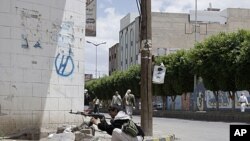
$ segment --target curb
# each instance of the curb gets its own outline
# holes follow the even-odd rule
[[[146,141],[174,141],[175,139],[175,135],[173,134],[174,135],[169,135],[166,137],[161,137],[156,138],[154,137],[150,137],[148,140],[147,138],[143,140]]]

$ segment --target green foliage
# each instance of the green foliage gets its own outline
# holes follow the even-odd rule
[[[153,94],[161,96],[171,96],[180,95],[184,93],[193,91],[193,83],[194,73],[202,77],[205,87],[210,90],[215,91],[221,90],[228,91],[232,91],[250,89],[250,32],[245,30],[239,30],[238,32],[228,33],[222,32],[216,35],[211,36],[200,43],[196,43],[194,48],[188,51],[184,50],[177,51],[177,52],[166,56],[162,56],[155,59],[155,64],[163,63],[166,68],[165,83],[160,85],[153,84]],[[85,85],[86,89],[88,89],[91,95],[96,95],[103,99],[111,99],[114,91],[118,90],[123,97],[127,89],[131,89],[135,96],[140,97],[140,66],[132,66],[126,71],[119,71],[115,72],[110,76],[105,77],[95,80],[88,81]]]
[[[247,74],[242,72],[248,72],[246,65],[248,64],[246,60],[250,56],[246,56],[249,49],[249,31],[240,30],[237,32],[227,33],[223,32],[212,36],[207,39],[201,43],[196,44],[195,48],[191,52],[190,58],[192,59],[194,70],[198,75],[202,77],[206,88],[215,91],[221,90],[228,91],[235,91],[240,89],[236,84],[236,79],[239,87],[240,85],[242,90],[243,87],[245,83],[246,85],[247,79],[243,85],[241,82],[242,78],[247,76],[249,78]],[[243,89],[247,89],[246,87]],[[240,74],[245,74],[243,75]]]
[[[131,89],[135,96],[140,96],[140,88],[139,84],[140,80],[140,67],[138,66],[132,66],[126,71],[118,71],[114,72],[111,76],[107,76],[99,79],[89,81],[85,84],[85,88],[88,89],[89,92],[92,97],[97,96],[102,99],[111,99],[115,91],[118,90],[123,97],[123,93],[124,95],[127,89]]]
[[[237,65],[236,68],[237,72],[236,77],[236,85],[238,89],[245,89],[249,90],[250,88],[250,54],[250,32],[248,31],[241,31],[242,34],[244,39],[243,40],[241,43],[240,54],[237,56],[236,61]]]
[[[188,52],[184,50],[180,50],[175,53],[165,56],[160,57],[156,59],[156,63],[159,64],[162,62],[165,66],[166,67],[165,82],[163,85],[153,87],[156,89],[160,89],[158,91],[162,93],[159,95],[165,95],[169,96],[176,95],[180,95],[186,92],[191,92],[193,88],[193,76],[191,63],[189,57]]]

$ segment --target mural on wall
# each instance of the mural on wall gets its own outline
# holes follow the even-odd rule
[[[220,108],[231,107],[228,105],[231,105],[230,100],[230,99],[227,94],[228,93],[222,92],[224,91],[219,91],[218,95],[219,105]],[[208,90],[204,93],[206,93],[207,103],[207,107],[210,108],[216,108],[216,99],[212,91]]]
[[[182,105],[181,96],[177,95],[179,96],[176,96],[175,103],[174,104],[176,105],[172,105],[172,101],[170,96],[167,97],[168,102],[166,103],[168,104],[167,107],[169,109],[175,108],[173,109],[177,110],[181,110],[182,106],[181,103]],[[173,106],[175,107],[172,107]]]
[[[72,48],[74,45],[75,38],[74,37],[74,27],[73,29],[74,23],[70,21],[63,21],[60,27],[61,27],[60,30],[57,35],[57,39],[58,53],[55,59],[55,66],[57,74],[64,77],[70,76],[73,72],[75,67],[74,64],[73,56],[74,56],[72,49]]]
[[[229,97],[228,92],[219,91],[219,97],[218,95],[219,103],[219,108],[232,108],[232,101]],[[206,96],[207,108],[216,108],[216,100],[212,91],[208,90],[206,90],[205,94]],[[239,98],[241,93],[244,93],[247,97],[249,101],[250,99],[250,97],[248,91],[238,91],[236,92],[235,101],[235,105],[236,103],[235,107],[238,108],[240,108],[240,105],[238,101]]]
[[[42,48],[41,44],[40,42],[42,37],[41,32],[41,26],[42,24],[41,19],[41,15],[38,11],[21,8],[16,7],[16,8],[17,13],[19,13],[21,17],[21,25],[22,29],[21,38],[21,47],[24,48],[29,48],[30,45],[34,47],[35,48]]]
[[[194,101],[194,105],[192,106],[196,106],[196,107],[193,107],[195,110],[196,108],[200,111],[204,111],[206,109],[205,98],[205,88],[202,82],[201,78],[198,78],[198,83],[196,85],[193,96]]]

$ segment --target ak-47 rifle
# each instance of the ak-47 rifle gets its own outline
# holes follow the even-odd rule
[[[105,116],[102,114],[90,113],[90,114],[83,112],[78,111],[76,112],[72,112],[72,110],[68,113],[73,114],[77,114],[85,116],[94,117],[95,119],[99,118],[100,119],[105,119]]]
[[[103,120],[105,120],[106,119],[104,115],[103,114],[89,113],[82,112],[78,111],[76,112],[72,112],[72,110],[68,113],[73,114],[80,115],[92,117],[96,119],[100,118],[98,119]],[[94,124],[91,122],[89,122],[88,126],[92,126]],[[108,117],[107,119],[109,119]]]

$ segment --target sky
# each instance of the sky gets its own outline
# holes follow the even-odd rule
[[[129,13],[138,13],[138,10],[136,0],[97,0],[97,37],[86,37],[86,41],[90,41],[96,43],[106,42],[106,44],[103,44],[97,47],[97,77],[101,77],[108,74],[109,64],[108,57],[109,59],[109,48],[115,44],[119,42],[120,19],[127,15]],[[151,0],[151,12],[161,12],[182,13],[189,13],[190,10],[195,10],[195,0]],[[219,8],[223,10],[227,8],[250,8],[250,0],[197,0],[197,10],[204,10],[208,8],[210,2],[213,8]],[[85,55],[84,53],[85,61],[85,74],[93,74],[93,77],[95,77],[96,57],[96,48],[94,45],[86,43],[85,46]]]

